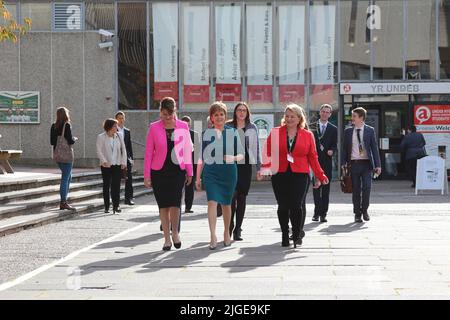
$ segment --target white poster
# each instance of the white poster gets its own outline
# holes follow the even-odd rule
[[[226,84],[241,84],[240,74],[241,76],[240,55],[240,43],[241,21],[241,7],[239,6],[224,5],[216,7],[216,36],[216,61],[217,83]]]
[[[280,85],[291,84],[305,84],[305,79],[304,75],[305,65],[304,61],[305,59],[304,45],[305,37],[305,5],[280,5],[279,8],[279,60],[279,81]]]
[[[210,10],[209,6],[198,6],[184,6],[183,15],[183,35],[182,33],[183,42],[184,81],[184,85],[209,85],[209,18]]]
[[[335,35],[335,18],[336,10],[335,5],[311,5],[310,23],[311,45],[310,43],[311,66],[311,74],[312,84],[332,84],[334,83]]]
[[[445,160],[440,157],[436,156],[427,156],[417,161],[416,184],[416,195],[419,190],[440,190],[443,195],[445,191],[448,195],[448,189],[447,174],[445,166]]]
[[[154,76],[155,86],[154,84],[155,99],[159,100],[166,96],[170,96],[176,98],[178,95],[178,3],[154,3],[152,7],[153,11],[153,35],[154,57]]]
[[[247,72],[249,85],[272,85],[273,68],[272,57],[272,7],[269,3],[268,5],[249,5],[247,8],[246,23],[247,21],[247,62],[248,68]]]

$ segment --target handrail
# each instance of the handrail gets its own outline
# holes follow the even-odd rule
[[[133,140],[131,140],[131,142],[140,146],[145,147],[146,147],[146,144]]]

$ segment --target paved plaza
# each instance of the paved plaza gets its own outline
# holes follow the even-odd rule
[[[156,204],[153,196],[141,197],[135,207],[124,207],[123,213],[118,215],[104,214],[100,212],[82,215],[73,219],[28,230],[0,238],[0,284],[0,299],[253,299],[450,299],[450,197],[433,194],[415,196],[407,181],[378,181],[373,184],[372,203],[369,209],[371,221],[359,224],[353,223],[351,195],[342,194],[337,183],[333,182],[328,223],[312,222],[313,205],[311,189],[308,194],[307,205],[306,235],[302,247],[281,248],[281,234],[277,218],[275,201],[270,183],[255,183],[250,192],[242,236],[245,241],[235,242],[229,247],[223,247],[223,221],[218,219],[218,250],[208,250],[209,233],[204,192],[197,193],[192,214],[183,214],[181,238],[183,248],[166,252],[161,250],[163,244]]]

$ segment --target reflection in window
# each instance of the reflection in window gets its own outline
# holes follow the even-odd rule
[[[450,0],[439,0],[439,45],[440,71],[440,79],[450,79]]]
[[[370,80],[370,53],[369,42],[367,38],[367,11],[371,1],[360,1],[344,0],[340,2],[340,21],[341,43],[341,79],[346,80]]]
[[[119,87],[118,96],[119,94],[119,109],[147,109],[147,57],[146,34],[146,3],[120,3],[118,6],[118,23],[119,61],[118,65]]]
[[[399,80],[403,79],[403,41],[404,37],[403,26],[403,0],[387,0],[385,1],[376,1],[371,13],[372,23],[372,45],[374,57],[373,76],[373,80],[384,80],[395,79]]]
[[[114,30],[115,28],[114,7],[114,3],[86,3],[85,9],[86,11],[86,30],[97,30],[101,29],[110,30]]]
[[[21,3],[21,15],[22,19],[26,17],[30,18],[32,21],[32,25],[30,31],[51,31],[51,6],[50,2],[46,3]]]
[[[434,0],[411,0],[406,2],[407,8],[407,32],[406,65],[406,78],[410,80],[435,79],[435,67],[436,63],[435,58],[435,11]]]

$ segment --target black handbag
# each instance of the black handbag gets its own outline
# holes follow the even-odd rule
[[[425,147],[421,147],[423,148],[417,153],[417,156],[416,154],[417,159],[420,159],[427,156],[426,150]]]

